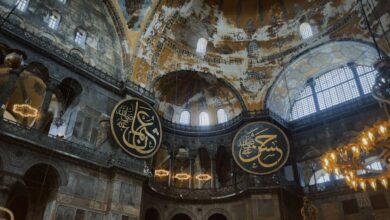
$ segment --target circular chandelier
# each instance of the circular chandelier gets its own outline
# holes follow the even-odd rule
[[[169,176],[169,171],[162,169],[157,169],[156,171],[155,169],[154,175],[158,177],[165,177]]]
[[[183,173],[185,172],[181,173],[177,173],[174,177],[179,180],[182,181],[186,181],[190,179],[191,177],[192,176],[187,173]]]
[[[370,172],[365,163],[365,160],[370,153],[373,153],[382,148],[388,151],[390,150],[390,146],[388,146],[388,140],[390,137],[390,120],[386,120],[382,121],[379,121],[370,128],[364,130],[360,135],[355,143],[348,144],[329,151],[321,156],[321,164],[323,169],[328,173],[333,173],[339,177],[344,178],[348,186],[357,191],[359,186],[364,192],[369,184],[373,190],[377,190],[377,184],[380,183],[384,188],[388,189],[388,180],[390,177],[390,170],[386,170],[382,172]]]
[[[208,181],[212,179],[211,175],[207,174],[198,174],[195,178],[200,181]]]

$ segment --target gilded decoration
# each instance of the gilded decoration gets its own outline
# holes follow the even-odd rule
[[[111,116],[111,130],[116,141],[126,152],[135,157],[140,158],[151,158],[158,150],[162,140],[162,132],[161,123],[157,114],[153,108],[147,103],[138,99],[127,99],[120,102],[114,109]]]
[[[285,163],[289,155],[289,142],[287,137],[281,129],[271,123],[265,122],[254,122],[246,125],[238,131],[233,141],[232,148],[233,157],[236,162],[241,168],[247,172],[258,175],[263,175],[275,172],[281,168]]]

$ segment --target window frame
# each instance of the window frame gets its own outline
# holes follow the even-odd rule
[[[350,63],[327,71],[313,78],[309,79],[291,106],[289,112],[289,121],[296,121],[311,115],[322,112],[344,103],[364,97],[370,94],[372,92],[367,92],[367,88],[372,88],[377,71],[371,66],[359,65],[355,63]],[[338,71],[344,71],[343,74],[352,74],[352,77],[348,78],[342,75],[339,76],[340,81],[336,81],[332,78],[333,81],[327,83],[334,84],[322,89],[316,89],[324,85],[316,85],[316,83],[320,83],[322,78],[329,74],[333,74]],[[344,94],[344,96],[337,96],[341,100],[336,103],[332,103],[333,101],[321,105],[320,99],[332,99],[334,94],[329,91],[341,86],[345,94],[345,91],[352,93],[353,97],[348,97]],[[343,86],[350,83],[349,88],[355,87],[356,91],[348,91]],[[303,111],[297,111],[305,106],[310,109],[305,111],[308,113],[299,114]],[[303,95],[307,88],[311,88],[311,93],[309,94]],[[319,96],[328,91],[329,95],[319,98]],[[311,109],[314,104],[316,110]],[[365,86],[363,86],[363,80],[365,80]],[[324,108],[320,107],[324,105],[326,106]],[[304,102],[302,104],[298,102]]]
[[[204,56],[207,52],[207,47],[208,43],[207,39],[206,39],[202,37],[200,38],[199,38],[197,42],[196,53],[201,55]]]
[[[52,11],[49,16],[48,19],[47,24],[48,28],[50,28],[52,30],[58,30],[58,29],[60,22],[61,16],[58,12],[54,11]],[[53,19],[54,18],[56,19]]]
[[[304,22],[299,25],[299,32],[302,40],[305,40],[310,38],[314,36],[314,34],[313,29],[311,24],[307,22]]]
[[[74,36],[74,42],[79,46],[83,48],[85,47],[87,36],[87,32],[83,29],[78,28],[77,30],[76,28],[76,32]]]
[[[206,111],[202,111],[201,113],[200,111],[199,118],[199,126],[210,126],[210,119],[209,115]]]
[[[179,124],[186,125],[190,125],[191,123],[191,114],[188,110],[184,110],[180,113],[179,120]],[[184,114],[188,115],[188,119],[184,122],[186,123],[182,122],[182,118],[183,120],[187,118],[184,118]]]
[[[226,123],[228,120],[228,116],[225,110],[226,109],[221,108],[217,110],[217,123],[219,124]],[[222,114],[224,115],[221,115]]]
[[[21,12],[23,12],[27,11],[30,1],[31,0],[17,0],[15,4],[17,10]]]

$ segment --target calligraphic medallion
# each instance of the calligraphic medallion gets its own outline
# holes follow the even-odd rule
[[[159,149],[162,139],[162,132],[161,123],[157,114],[153,108],[147,103],[139,99],[125,99],[118,103],[112,112],[110,121],[112,133],[116,141],[126,152],[135,157],[144,159],[152,157]]]
[[[235,161],[244,171],[257,175],[266,175],[277,171],[284,165],[288,158],[290,148],[288,139],[284,132],[278,127],[271,123],[259,121],[247,124],[238,131],[234,138],[232,145],[232,153]]]

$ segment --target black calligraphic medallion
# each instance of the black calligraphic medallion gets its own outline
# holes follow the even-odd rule
[[[232,151],[234,159],[241,168],[247,172],[258,175],[265,175],[278,171],[285,163],[289,155],[290,148],[288,139],[284,132],[278,127],[273,124],[266,122],[254,122],[246,125],[239,130],[235,136],[232,145]]]
[[[125,99],[118,103],[112,112],[110,122],[113,135],[116,141],[126,152],[135,157],[140,158],[148,158],[153,156],[159,148],[162,140],[162,132],[161,123],[157,114],[153,108],[147,103],[139,99]]]

